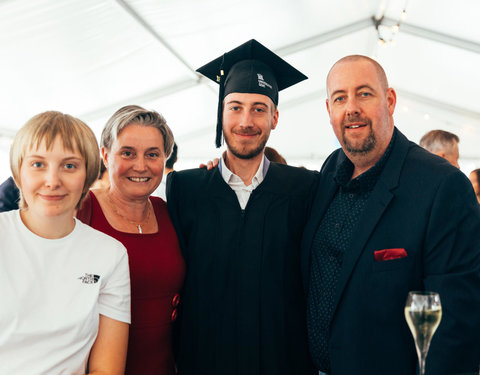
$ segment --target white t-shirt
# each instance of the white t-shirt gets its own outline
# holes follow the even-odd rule
[[[120,242],[90,227],[75,219],[75,228],[68,236],[58,239],[45,239],[34,234],[23,224],[18,210],[0,213],[0,374],[31,375],[85,374],[87,360],[98,331],[99,314],[130,324],[130,285],[127,251]]]

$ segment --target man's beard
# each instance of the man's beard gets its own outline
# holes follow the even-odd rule
[[[346,123],[355,122],[362,122],[366,123],[366,125],[370,130],[368,136],[366,137],[361,145],[356,145],[352,142],[349,141],[345,135],[345,130],[342,135],[343,139],[343,143],[345,146],[346,151],[352,154],[357,154],[366,155],[375,148],[376,142],[375,134],[373,133],[372,128],[371,120],[364,118],[365,119],[356,118],[354,119],[350,117]],[[341,124],[344,126],[346,124]]]
[[[235,156],[240,159],[250,159],[255,157],[259,155],[263,151],[266,144],[268,140],[268,137],[262,137],[259,141],[258,146],[252,149],[248,149],[244,146],[236,147],[229,141],[229,137],[224,134],[225,141],[230,152]]]

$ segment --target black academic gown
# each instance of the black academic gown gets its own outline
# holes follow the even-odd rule
[[[310,211],[311,199],[316,186],[317,175],[313,172],[278,164],[271,163],[264,180],[253,192],[244,211],[242,211],[235,193],[223,179],[217,167],[212,170],[198,169],[169,173],[167,185],[167,199],[169,211],[181,244],[187,268],[180,319],[180,338],[178,366],[180,375],[291,375],[312,374],[312,367],[307,346],[306,323],[306,303],[300,274],[300,247],[303,230]]]

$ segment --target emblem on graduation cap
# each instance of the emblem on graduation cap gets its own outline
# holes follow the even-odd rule
[[[217,119],[216,138],[216,147],[220,147],[222,139],[223,100],[229,93],[252,93],[265,95],[271,99],[275,105],[278,105],[278,92],[308,78],[284,60],[257,41],[252,39],[201,67],[197,71],[220,85]]]

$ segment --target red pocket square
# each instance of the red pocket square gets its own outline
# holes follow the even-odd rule
[[[407,252],[402,248],[396,248],[392,249],[387,249],[374,251],[375,261],[383,261],[397,259],[402,258],[407,256]]]

